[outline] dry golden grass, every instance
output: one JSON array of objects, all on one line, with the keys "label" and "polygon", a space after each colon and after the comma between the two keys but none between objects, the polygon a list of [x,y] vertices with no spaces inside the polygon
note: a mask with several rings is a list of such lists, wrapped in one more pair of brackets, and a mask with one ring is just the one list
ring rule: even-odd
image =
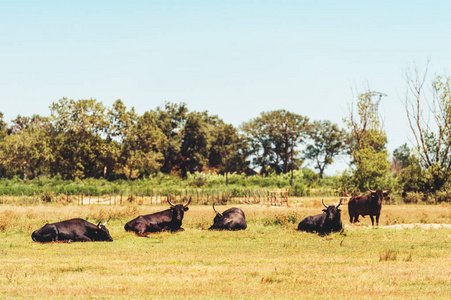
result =
[{"label": "dry golden grass", "polygon": [[[204,298],[212,299],[241,298],[249,299],[266,298],[296,299],[313,298],[384,298],[451,299],[451,229],[406,229],[372,228],[369,218],[362,219],[362,225],[349,226],[346,205],[341,214],[346,227],[343,234],[336,233],[325,237],[296,231],[297,223],[305,216],[321,212],[321,199],[314,200],[284,208],[240,205],[247,215],[248,227],[247,231],[233,232],[207,231],[214,216],[212,208],[205,206],[191,206],[184,219],[185,232],[152,234],[150,238],[138,237],[123,230],[124,223],[137,215],[166,209],[166,205],[153,207],[145,206],[60,206],[0,206],[0,285],[0,298],[68,298],[81,299],[104,298]],[[93,222],[112,215],[108,228],[115,241],[111,243],[61,243],[43,244],[31,242],[30,233],[46,223],[81,216]],[[451,209],[450,205],[436,206],[383,206],[380,225],[391,225],[401,223],[451,223]],[[217,206],[220,211],[232,206]]]}]

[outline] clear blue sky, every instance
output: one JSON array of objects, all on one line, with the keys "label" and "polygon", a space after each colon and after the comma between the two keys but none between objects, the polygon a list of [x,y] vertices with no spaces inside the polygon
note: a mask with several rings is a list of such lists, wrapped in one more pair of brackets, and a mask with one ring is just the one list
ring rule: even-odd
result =
[{"label": "clear blue sky", "polygon": [[236,126],[258,116],[263,111],[283,109],[306,116],[313,120],[330,120],[342,126],[342,118],[348,115],[348,105],[358,93],[368,88],[387,94],[382,100],[380,108],[389,140],[388,147],[390,152],[408,140],[410,133],[403,105],[406,93],[405,71],[415,64],[424,68],[429,57],[429,74],[451,74],[451,40],[450,1],[190,1],[0,1],[0,109],[8,122],[18,115],[50,115],[50,104],[64,97],[76,100],[94,98],[109,106],[118,98],[141,113],[169,102],[185,102],[190,110],[205,110]]}]

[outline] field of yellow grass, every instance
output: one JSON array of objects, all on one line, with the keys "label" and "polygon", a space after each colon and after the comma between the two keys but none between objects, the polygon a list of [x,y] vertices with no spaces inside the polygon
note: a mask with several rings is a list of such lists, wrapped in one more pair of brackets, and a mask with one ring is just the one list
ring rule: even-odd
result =
[{"label": "field of yellow grass", "polygon": [[[184,232],[152,234],[148,239],[124,231],[123,225],[135,216],[167,209],[166,205],[150,206],[0,206],[0,299],[32,298],[107,299],[149,298],[268,299],[344,298],[349,299],[380,298],[451,299],[451,228],[451,205],[430,206],[422,205],[383,205],[379,228],[372,228],[368,216],[358,225],[350,225],[346,206],[342,207],[342,217],[345,227],[344,233],[335,233],[325,237],[296,231],[297,224],[303,217],[322,212],[321,198],[294,203],[291,198],[289,207],[274,207],[255,205],[239,205],[246,214],[248,229],[240,232],[221,232],[204,230],[211,225],[214,214],[210,206],[191,206],[183,222]],[[31,241],[30,233],[47,223],[77,217],[85,218],[94,223],[112,217],[107,227],[115,241],[110,243],[59,243],[41,244]],[[419,224],[411,227],[395,226],[400,224]],[[216,206],[221,211],[233,205]],[[445,224],[438,227],[425,226],[430,224]],[[325,199],[331,205],[336,200]]]}]

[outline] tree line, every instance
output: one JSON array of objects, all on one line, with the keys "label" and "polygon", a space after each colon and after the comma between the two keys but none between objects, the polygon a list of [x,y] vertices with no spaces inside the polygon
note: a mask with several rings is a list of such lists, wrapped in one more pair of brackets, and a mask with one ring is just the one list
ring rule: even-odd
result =
[{"label": "tree line", "polygon": [[[64,98],[51,104],[49,117],[35,115],[31,117],[19,116],[8,124],[1,118],[0,156],[1,160],[0,168],[1,176],[10,178],[16,175],[31,178],[43,175],[54,176],[58,174],[64,179],[102,177],[110,179],[123,178],[131,179],[158,173],[168,174],[185,178],[187,173],[202,172],[212,172],[226,174],[234,172],[252,174],[258,168],[261,174],[276,173],[288,173],[292,168],[299,169],[304,159],[309,159],[317,162],[321,177],[326,166],[332,163],[334,157],[343,152],[344,146],[343,139],[345,132],[329,121],[317,122],[310,122],[307,117],[283,110],[264,112],[257,118],[243,124],[238,128],[205,111],[201,112],[189,111],[186,104],[167,103],[162,107],[147,111],[140,115],[132,108],[128,109],[121,100],[116,100],[111,107],[106,107],[100,102],[94,99],[80,100],[71,100]],[[303,143],[308,144],[307,151],[301,153],[298,146]]]},{"label": "tree line", "polygon": [[[414,138],[411,147],[404,143],[391,154],[386,150],[387,137],[377,108],[372,100],[375,95],[370,89],[359,94],[349,106],[349,113],[342,118],[346,127],[342,128],[327,120],[311,120],[307,117],[284,110],[263,112],[257,117],[236,127],[205,111],[190,111],[185,103],[166,103],[161,107],[138,114],[133,108],[127,108],[121,100],[117,100],[110,108],[95,99],[74,100],[63,98],[50,105],[50,116],[19,116],[7,124],[0,111],[0,176],[4,178],[35,178],[43,175],[51,177],[58,176],[65,180],[89,178],[132,179],[160,174],[166,174],[183,178],[196,172],[208,172],[226,175],[232,173],[265,176],[272,174],[288,174],[308,163],[315,168],[320,179],[324,176],[324,171],[340,155],[350,157],[349,168],[338,177],[338,184],[351,190],[362,191],[368,188],[390,188],[404,192],[419,191],[434,194],[449,189],[451,172],[451,78],[437,75],[427,89],[425,79],[416,70],[408,80],[409,92],[406,96],[405,109]],[[429,95],[425,90],[431,90]]]}]

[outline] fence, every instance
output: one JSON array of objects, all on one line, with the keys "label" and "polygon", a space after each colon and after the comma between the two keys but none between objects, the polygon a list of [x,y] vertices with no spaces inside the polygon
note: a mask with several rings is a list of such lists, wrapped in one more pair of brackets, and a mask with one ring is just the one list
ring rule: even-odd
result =
[{"label": "fence", "polygon": [[223,204],[230,203],[257,204],[279,206],[288,205],[288,189],[269,190],[261,189],[244,189],[240,190],[224,189],[208,190],[200,189],[166,190],[153,189],[145,192],[135,192],[103,193],[99,192],[95,194],[86,193],[79,193],[75,194],[66,192],[65,194],[58,194],[50,192],[43,192],[38,194],[35,192],[31,195],[23,193],[19,193],[11,195],[2,194],[2,204],[23,205],[39,205],[49,203],[74,204],[81,205],[93,205],[97,204],[108,205],[124,205],[128,204],[151,205],[166,203],[169,194],[172,202],[186,202],[190,196],[193,204],[197,204],[208,205],[214,203]]}]

